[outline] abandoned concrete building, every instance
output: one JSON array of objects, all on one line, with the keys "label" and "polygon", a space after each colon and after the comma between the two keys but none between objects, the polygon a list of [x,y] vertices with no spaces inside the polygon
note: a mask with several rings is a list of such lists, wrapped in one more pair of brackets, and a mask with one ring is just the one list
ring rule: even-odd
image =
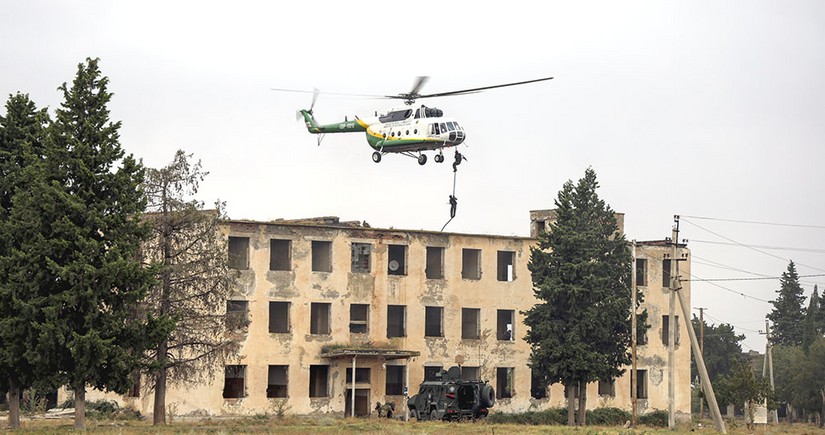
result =
[{"label": "abandoned concrete building", "polygon": [[[516,412],[566,406],[562,385],[545,386],[536,381],[527,365],[531,347],[526,343],[522,312],[535,303],[528,263],[538,233],[548,228],[555,214],[549,210],[531,211],[531,237],[463,234],[428,231],[369,228],[367,224],[342,222],[335,218],[264,222],[233,220],[225,223],[231,266],[241,274],[235,295],[226,304],[228,324],[237,325],[243,343],[236,362],[218,369],[212,382],[190,386],[172,386],[166,395],[170,415],[245,415],[269,412],[284,404],[292,414],[369,415],[375,402],[395,401],[397,413],[404,414],[406,390],[415,395],[420,382],[451,366],[461,364],[463,378],[490,380],[498,400],[492,412]],[[663,241],[637,243],[636,280],[644,291],[650,329],[638,343],[638,408],[640,413],[668,408],[667,329],[670,246]],[[677,329],[675,410],[684,416],[690,413],[690,348],[684,324]],[[588,407],[615,406],[630,410],[630,370],[612,383],[600,382],[588,386]],[[152,411],[152,395],[146,385],[117,400],[146,414]],[[689,260],[680,262],[681,276],[689,276]],[[689,300],[690,290],[688,281],[682,290]]]}]

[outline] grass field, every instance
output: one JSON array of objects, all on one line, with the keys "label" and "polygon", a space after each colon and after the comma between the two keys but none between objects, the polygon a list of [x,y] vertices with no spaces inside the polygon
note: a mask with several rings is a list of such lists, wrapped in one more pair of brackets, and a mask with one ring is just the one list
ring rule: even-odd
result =
[{"label": "grass field", "polygon": [[[87,419],[87,431],[91,433],[142,434],[174,433],[181,434],[226,434],[249,433],[300,434],[436,434],[452,435],[475,434],[517,434],[521,435],[574,433],[579,434],[693,434],[700,433],[713,434],[717,433],[710,422],[705,422],[704,428],[691,425],[681,426],[676,432],[659,428],[641,427],[634,429],[592,426],[576,428],[561,426],[542,426],[490,424],[483,421],[477,422],[450,423],[393,421],[373,419],[299,418],[289,418],[279,419],[260,416],[238,419],[203,420],[196,422],[173,422],[164,427],[153,427],[150,421],[137,420],[117,421]],[[791,425],[784,424],[758,427],[748,431],[743,425],[731,424],[728,428],[729,434],[783,434],[796,435],[825,433],[814,426],[801,424]],[[21,433],[33,433],[44,434],[73,432],[73,421],[69,419],[46,420],[38,419],[32,420],[24,419]],[[6,421],[2,418],[0,425],[6,427]]]}]

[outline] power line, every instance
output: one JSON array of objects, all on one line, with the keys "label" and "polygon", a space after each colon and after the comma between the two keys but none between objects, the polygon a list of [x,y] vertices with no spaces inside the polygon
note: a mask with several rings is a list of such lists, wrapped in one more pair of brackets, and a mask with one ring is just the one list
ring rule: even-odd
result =
[{"label": "power line", "polygon": [[[772,303],[771,301],[748,295],[744,293],[737,291],[731,289],[720,285],[712,281],[703,281],[709,284],[727,291],[744,297],[767,303]],[[691,277],[700,280],[699,278],[692,274],[690,274]]]},{"label": "power line", "polygon": [[[684,281],[706,282],[717,281],[742,281],[765,280],[775,280],[783,278],[781,277],[756,277],[734,278],[723,278],[701,279],[693,279],[681,280]],[[825,276],[825,274],[814,274],[810,275],[798,275],[798,277],[820,277]]]},{"label": "power line", "polygon": [[[724,239],[734,243],[735,244],[755,251],[765,255],[785,261],[789,261],[790,259],[774,255],[760,250],[727,237],[710,230],[690,221],[691,220],[683,219],[681,220],[691,225]],[[820,271],[825,272],[825,269],[822,269],[807,265],[801,263],[795,262],[797,265]]]},{"label": "power line", "polygon": [[709,217],[692,216],[686,215],[679,215],[683,218],[688,218],[704,220],[720,221],[724,222],[741,223],[753,224],[768,225],[776,226],[793,227],[804,228],[825,229],[825,226],[815,225],[793,224],[771,222],[739,220],[719,218]]},{"label": "power line", "polygon": [[[809,248],[803,248],[785,247],[765,245],[748,245],[751,247],[774,250],[793,251],[805,252],[814,253],[825,253],[825,249]],[[690,239],[690,242],[697,243],[701,243],[723,245],[741,245],[738,243],[734,243],[714,241],[698,240],[694,239]]]}]

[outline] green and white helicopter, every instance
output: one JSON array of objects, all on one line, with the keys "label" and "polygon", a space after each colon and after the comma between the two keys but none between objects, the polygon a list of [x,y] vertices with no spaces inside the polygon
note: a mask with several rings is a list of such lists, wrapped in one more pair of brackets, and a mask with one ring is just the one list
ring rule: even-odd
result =
[{"label": "green and white helicopter", "polygon": [[[424,151],[439,150],[434,159],[438,164],[444,161],[443,149],[460,145],[466,138],[466,133],[462,126],[453,118],[445,116],[442,110],[427,106],[412,107],[417,99],[471,94],[490,89],[534,83],[553,79],[552,77],[453,91],[422,95],[419,92],[429,77],[420,75],[416,80],[410,92],[393,95],[374,95],[332,94],[404,100],[406,106],[391,109],[385,113],[367,117],[356,116],[351,120],[345,117],[343,122],[321,125],[316,122],[313,111],[319,92],[315,88],[311,106],[298,112],[298,116],[303,118],[310,133],[319,135],[318,145],[326,133],[342,133],[365,132],[368,143],[374,149],[372,160],[377,163],[381,161],[383,155],[393,153],[400,154],[415,158],[421,166],[427,162],[427,156]],[[309,92],[289,89],[272,89],[276,91],[297,92]]]}]

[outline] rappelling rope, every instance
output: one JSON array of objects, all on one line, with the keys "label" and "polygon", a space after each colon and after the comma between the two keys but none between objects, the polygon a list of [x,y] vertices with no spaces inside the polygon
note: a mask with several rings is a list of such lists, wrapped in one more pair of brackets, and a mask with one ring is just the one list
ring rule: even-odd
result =
[{"label": "rappelling rope", "polygon": [[461,161],[467,159],[456,150],[455,161],[453,164],[454,173],[453,188],[452,193],[449,197],[450,211],[450,218],[444,225],[441,230],[443,232],[447,225],[452,221],[455,216],[457,207],[457,199],[455,195],[456,190],[457,168]]}]

